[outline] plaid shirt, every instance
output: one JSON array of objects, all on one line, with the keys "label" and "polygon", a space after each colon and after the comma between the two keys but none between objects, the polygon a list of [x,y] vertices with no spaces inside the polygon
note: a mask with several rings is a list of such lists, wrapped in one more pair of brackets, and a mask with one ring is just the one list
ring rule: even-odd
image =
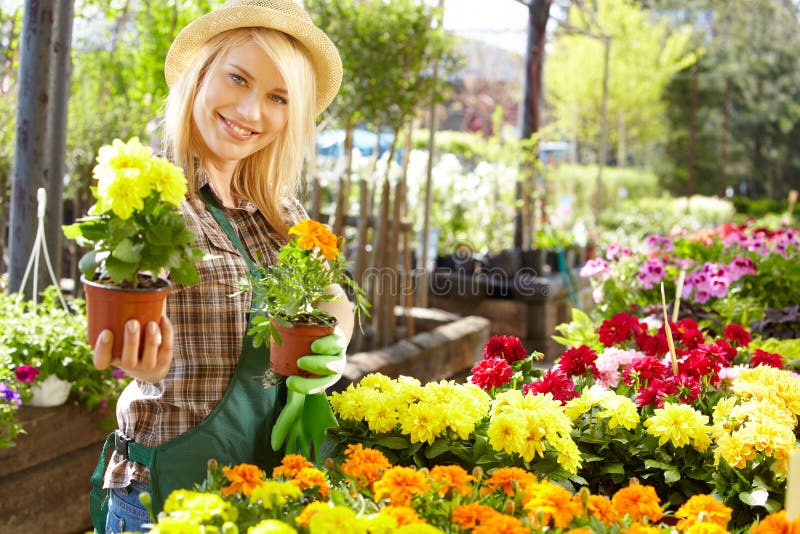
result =
[{"label": "plaid shirt", "polygon": [[[207,210],[202,199],[197,193],[182,204],[182,211],[188,227],[198,235],[195,245],[206,253],[206,258],[197,264],[200,283],[188,286],[176,285],[167,300],[167,314],[174,326],[173,362],[168,375],[160,382],[153,384],[137,380],[132,381],[121,394],[117,406],[118,427],[136,442],[150,447],[158,445],[185,432],[208,416],[222,396],[233,374],[241,352],[250,306],[250,293],[238,291],[238,280],[248,274],[248,264]],[[240,200],[238,208],[224,209],[231,224],[254,260],[270,264],[276,262],[279,249],[285,242],[268,224],[255,205],[248,201]],[[132,480],[149,482],[149,470],[142,465],[125,459],[115,451],[105,475],[104,486],[114,488],[127,487]],[[287,221],[294,223],[308,216],[298,201],[292,200],[284,203]],[[201,187],[208,181],[201,178]]]}]

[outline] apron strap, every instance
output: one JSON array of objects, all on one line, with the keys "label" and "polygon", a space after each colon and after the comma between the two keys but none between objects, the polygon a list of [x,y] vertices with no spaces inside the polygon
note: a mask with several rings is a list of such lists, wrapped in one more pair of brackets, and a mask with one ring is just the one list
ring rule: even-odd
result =
[{"label": "apron strap", "polygon": [[256,273],[258,269],[249,254],[230,222],[223,210],[219,205],[208,184],[206,184],[200,190],[207,208],[209,212],[219,225],[232,243],[240,252],[245,260],[251,272]]},{"label": "apron strap", "polygon": [[108,491],[103,489],[103,477],[105,469],[106,455],[108,450],[114,442],[115,433],[111,432],[105,441],[97,465],[90,479],[92,487],[90,493],[90,514],[96,533],[103,534],[105,530],[107,514],[108,514]]}]

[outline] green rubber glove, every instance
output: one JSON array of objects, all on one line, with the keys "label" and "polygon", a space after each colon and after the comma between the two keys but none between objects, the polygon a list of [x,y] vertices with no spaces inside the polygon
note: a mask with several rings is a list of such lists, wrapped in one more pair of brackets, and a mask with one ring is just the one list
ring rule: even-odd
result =
[{"label": "green rubber glove", "polygon": [[285,454],[297,453],[320,462],[319,451],[327,428],[338,425],[324,392],[341,378],[346,364],[346,337],[338,329],[332,334],[319,339],[312,343],[311,348],[314,354],[298,358],[298,367],[318,376],[312,379],[296,375],[289,376],[286,381],[288,391],[287,404],[279,415],[272,432],[271,443],[273,450],[277,450],[285,443]]}]

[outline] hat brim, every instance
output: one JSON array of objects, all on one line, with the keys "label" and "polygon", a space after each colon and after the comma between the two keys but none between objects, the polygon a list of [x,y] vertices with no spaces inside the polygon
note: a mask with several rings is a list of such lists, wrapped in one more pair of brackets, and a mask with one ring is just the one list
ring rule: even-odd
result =
[{"label": "hat brim", "polygon": [[297,39],[308,51],[316,76],[317,113],[321,113],[330,104],[340,88],[342,77],[342,63],[337,49],[324,32],[308,21],[288,15],[284,12],[260,6],[236,6],[227,8],[223,7],[199,17],[184,27],[172,43],[165,60],[165,76],[168,87],[172,87],[180,75],[193,59],[200,49],[210,38],[229,30],[247,27],[265,27],[281,31]]}]

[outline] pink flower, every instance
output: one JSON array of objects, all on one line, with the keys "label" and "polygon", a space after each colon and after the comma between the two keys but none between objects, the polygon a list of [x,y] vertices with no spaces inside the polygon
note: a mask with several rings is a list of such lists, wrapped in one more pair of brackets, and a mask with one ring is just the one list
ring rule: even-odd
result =
[{"label": "pink flower", "polygon": [[636,279],[642,284],[645,289],[651,289],[654,284],[661,282],[664,277],[665,273],[664,265],[662,261],[658,259],[648,259],[645,263],[641,265]]},{"label": "pink flower", "polygon": [[494,357],[481,360],[471,370],[472,374],[469,378],[470,383],[477,385],[488,392],[494,387],[499,387],[509,382],[513,372],[508,362],[503,357]]},{"label": "pink flower", "polygon": [[588,260],[584,266],[580,269],[580,277],[589,278],[597,276],[610,274],[610,267],[607,261],[599,257]]},{"label": "pink flower", "polygon": [[606,387],[611,388],[615,387],[619,384],[620,376],[619,368],[630,364],[635,359],[645,355],[635,350],[622,350],[614,347],[605,349],[598,357],[595,363],[598,371],[597,378],[599,383]]},{"label": "pink flower", "polygon": [[17,380],[27,383],[29,382],[33,382],[40,373],[38,369],[32,366],[28,365],[22,365],[16,368],[15,373]]}]

